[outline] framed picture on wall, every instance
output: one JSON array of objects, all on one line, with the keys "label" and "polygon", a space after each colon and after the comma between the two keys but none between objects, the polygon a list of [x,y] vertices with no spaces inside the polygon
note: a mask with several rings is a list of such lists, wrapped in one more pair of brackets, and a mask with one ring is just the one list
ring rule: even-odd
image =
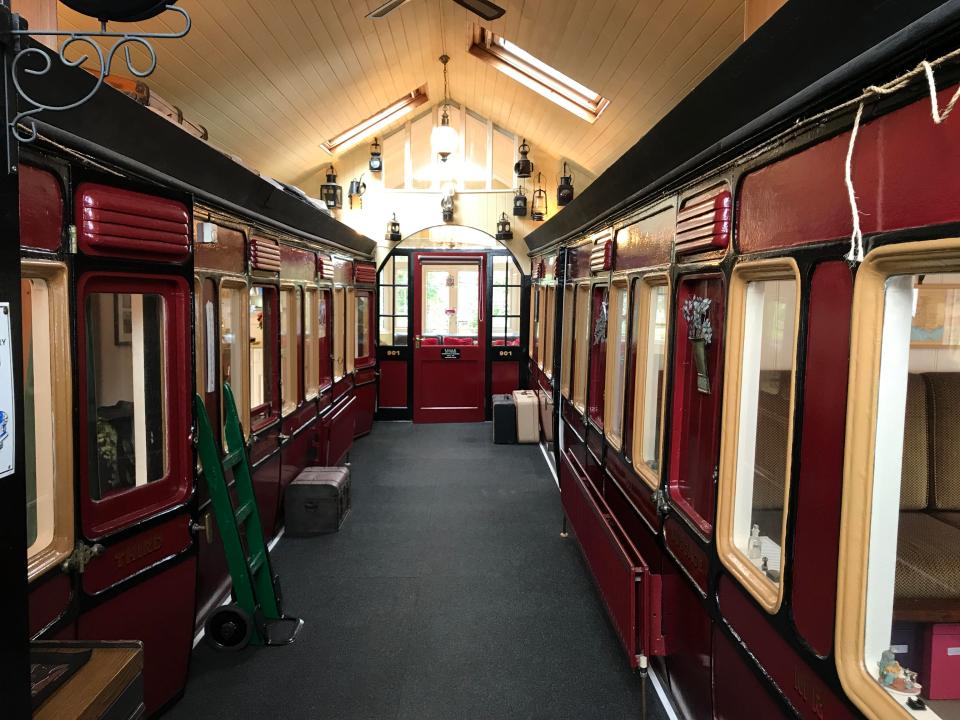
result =
[{"label": "framed picture on wall", "polygon": [[960,347],[960,285],[948,284],[922,284],[916,287],[916,304],[911,331],[911,348],[932,349]]},{"label": "framed picture on wall", "polygon": [[114,297],[114,313],[115,345],[119,346],[130,345],[132,341],[132,296],[129,294],[116,294]]}]

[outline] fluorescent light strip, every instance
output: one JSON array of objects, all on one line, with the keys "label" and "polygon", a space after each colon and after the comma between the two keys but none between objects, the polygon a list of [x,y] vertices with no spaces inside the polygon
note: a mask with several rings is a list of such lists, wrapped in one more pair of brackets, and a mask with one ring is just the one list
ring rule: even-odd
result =
[{"label": "fluorescent light strip", "polygon": [[374,134],[382,128],[392,123],[426,102],[427,98],[424,88],[421,87],[348,130],[322,144],[321,147],[332,155],[339,150],[348,148]]},{"label": "fluorescent light strip", "polygon": [[536,58],[509,41],[483,28],[477,28],[474,35],[474,42],[470,48],[470,52],[503,73],[574,114],[591,123],[595,122],[609,104],[608,100]]}]

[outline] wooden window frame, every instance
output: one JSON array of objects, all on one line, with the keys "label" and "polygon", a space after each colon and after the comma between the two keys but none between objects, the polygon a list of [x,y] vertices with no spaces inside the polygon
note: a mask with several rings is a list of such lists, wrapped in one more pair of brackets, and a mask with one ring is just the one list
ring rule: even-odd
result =
[{"label": "wooden window frame", "polygon": [[563,297],[563,321],[561,327],[561,355],[560,359],[561,395],[569,401],[572,393],[571,381],[573,374],[573,359],[572,355],[576,294],[576,286],[571,284],[562,287]]},{"label": "wooden window frame", "polygon": [[345,350],[346,374],[351,375],[355,373],[356,367],[356,330],[357,314],[356,289],[349,286],[346,290],[346,325]]},{"label": "wooden window frame", "polygon": [[[794,439],[794,424],[802,295],[801,279],[796,261],[792,257],[739,263],[732,272],[728,293],[726,341],[724,364],[727,370],[723,397],[717,507],[717,533],[718,553],[723,564],[769,614],[777,613],[782,603],[789,560],[786,548]],[[746,316],[746,290],[751,282],[791,280],[795,283],[795,300],[791,373],[785,463],[783,506],[780,533],[780,581],[775,583],[761,573],[734,541],[734,516],[736,511],[737,495],[740,407],[743,385],[743,365]]]},{"label": "wooden window frame", "polygon": [[[346,349],[347,299],[345,286],[339,285],[332,288],[331,302],[333,335],[331,341],[333,364],[332,372],[334,385],[346,376]],[[338,313],[338,303],[341,307]]]},{"label": "wooden window frame", "polygon": [[664,367],[661,390],[659,437],[656,442],[660,469],[664,464],[664,440],[667,433],[666,400],[670,365],[669,361],[671,333],[670,322],[672,315],[672,286],[669,275],[663,272],[656,272],[632,278],[633,301],[638,307],[636,315],[639,319],[639,327],[632,329],[636,334],[636,364],[634,372],[634,390],[632,440],[631,449],[633,467],[642,480],[653,490],[659,489],[661,481],[660,471],[652,469],[643,459],[642,443],[644,431],[648,348],[649,336],[649,315],[653,290],[663,286],[666,290],[666,312],[667,324],[664,346]]},{"label": "wooden window frame", "polygon": [[[271,308],[271,321],[277,325],[270,338],[264,330],[264,364],[266,365],[267,351],[271,355],[272,371],[269,377],[265,376],[265,382],[271,383],[272,392],[275,397],[266,399],[266,402],[255,408],[250,408],[250,432],[254,433],[264,429],[278,420],[282,415],[281,362],[279,347],[279,335],[281,319],[280,314],[280,289],[278,285],[257,283],[252,283],[248,289],[248,293],[255,288],[264,289],[265,311],[267,294],[272,295],[276,304],[276,308]],[[248,369],[251,393],[248,405],[252,403],[252,373]],[[262,415],[258,422],[254,423],[254,417]]]},{"label": "wooden window frame", "polygon": [[[586,402],[588,381],[589,355],[590,313],[592,289],[592,282],[582,282],[575,285],[574,300],[575,314],[573,340],[573,363],[572,396],[571,401],[575,409],[584,416],[586,415]],[[585,295],[586,300],[582,308],[580,302],[580,293]]]},{"label": "wooden window frame", "polygon": [[[320,385],[319,310],[319,289],[314,285],[304,286],[303,299],[303,306],[304,384],[304,398],[309,401],[319,397],[321,390]],[[313,378],[308,371],[308,365],[312,365]],[[307,331],[309,325],[310,341],[308,342]],[[312,315],[308,315],[308,309],[312,310]]]},{"label": "wooden window frame", "polygon": [[530,297],[530,306],[529,332],[528,336],[529,340],[528,354],[531,360],[538,365],[539,348],[538,331],[539,331],[540,287],[535,281],[531,286]]},{"label": "wooden window frame", "polygon": [[249,313],[250,299],[250,284],[247,279],[240,276],[225,276],[220,278],[217,288],[218,310],[217,316],[218,324],[218,371],[219,385],[216,392],[220,400],[221,417],[225,417],[223,407],[223,387],[225,380],[222,359],[222,307],[226,291],[238,291],[241,296],[241,335],[238,339],[240,348],[240,366],[242,370],[241,388],[232,387],[242,427],[248,436],[250,431],[250,317]]},{"label": "wooden window frame", "polygon": [[867,669],[864,662],[867,619],[867,596],[873,510],[873,496],[881,364],[887,280],[892,276],[960,272],[960,237],[882,246],[871,251],[857,271],[853,300],[844,460],[844,472],[838,581],[837,616],[835,639],[836,664],[842,687],[849,698],[868,717],[878,719],[892,717],[909,718],[915,716],[882,688],[876,679],[874,668]]},{"label": "wooden window frame", "polygon": [[[622,451],[625,402],[626,381],[630,349],[630,282],[626,275],[613,277],[608,286],[610,291],[608,305],[607,342],[605,364],[605,387],[603,415],[605,436],[610,446],[617,451]],[[611,341],[614,325],[611,309],[614,305],[614,299],[621,293],[626,297],[626,314],[627,326],[624,340],[627,345],[627,353],[622,370],[621,386],[619,395],[609,391],[613,388],[614,374],[615,345]],[[613,428],[612,418],[614,405],[618,400],[621,406],[621,413],[619,427]]]},{"label": "wooden window frame", "polygon": [[[335,381],[335,365],[333,357],[334,351],[333,288],[329,286],[318,287],[317,304],[318,333],[317,338],[319,362],[318,370],[319,376],[319,392],[321,396],[331,390]],[[322,343],[319,332],[320,327],[324,329],[324,340]],[[322,323],[320,317],[320,307],[324,307],[324,318]],[[328,351],[325,355],[323,351],[324,345]]]},{"label": "wooden window frame", "polygon": [[53,428],[53,440],[55,444],[54,473],[52,480],[53,510],[53,534],[49,543],[30,554],[28,549],[27,570],[28,582],[38,578],[71,554],[74,547],[74,456],[72,420],[73,414],[73,373],[70,351],[70,298],[68,286],[68,271],[66,265],[58,262],[23,260],[21,264],[22,279],[40,279],[46,281],[50,316],[50,368],[53,381],[51,401]]},{"label": "wooden window frame", "polygon": [[[374,291],[366,289],[356,289],[354,293],[355,316],[354,321],[354,339],[353,343],[355,358],[354,363],[355,369],[363,369],[375,364],[376,346],[374,340],[375,320],[373,311],[374,301]],[[367,326],[368,350],[366,354],[360,356],[358,347],[359,335],[358,330],[362,315],[358,311],[360,297],[366,298],[366,318]]]},{"label": "wooden window frame", "polygon": [[544,285],[543,318],[543,338],[541,354],[542,358],[542,366],[544,373],[548,379],[552,379],[553,374],[555,308],[556,286],[552,284]]},{"label": "wooden window frame", "polygon": [[[282,282],[279,291],[279,303],[281,336],[286,333],[289,337],[288,356],[285,361],[281,358],[280,376],[281,380],[281,417],[286,416],[296,411],[303,399],[302,386],[302,373],[299,360],[303,338],[303,301],[301,287],[294,283]],[[293,301],[293,308],[288,307],[287,317],[283,312],[283,293],[289,293]],[[288,377],[292,377],[293,387],[288,389]]]}]

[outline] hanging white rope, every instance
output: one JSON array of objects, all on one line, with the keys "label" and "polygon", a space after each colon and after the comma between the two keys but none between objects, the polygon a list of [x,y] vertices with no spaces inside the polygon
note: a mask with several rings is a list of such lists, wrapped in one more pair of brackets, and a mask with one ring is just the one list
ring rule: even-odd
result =
[{"label": "hanging white rope", "polygon": [[[924,73],[927,81],[931,105],[931,118],[936,125],[942,124],[952,112],[960,97],[960,86],[943,109],[940,108],[932,63],[925,60],[908,73],[884,85],[867,87],[860,97],[852,102],[859,102],[851,134],[845,164],[845,182],[851,207],[852,227],[850,246],[846,259],[853,263],[863,262],[863,238],[860,220],[860,214],[852,178],[852,165],[853,155],[862,117],[865,101],[871,97],[891,94],[907,86],[916,77]],[[934,61],[938,65],[960,54],[960,50],[956,50]]]}]

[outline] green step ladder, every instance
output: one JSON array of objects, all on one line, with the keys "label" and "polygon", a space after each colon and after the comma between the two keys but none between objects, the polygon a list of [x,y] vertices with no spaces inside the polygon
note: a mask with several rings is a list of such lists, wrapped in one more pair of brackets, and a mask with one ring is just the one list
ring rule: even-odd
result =
[{"label": "green step ladder", "polygon": [[[228,382],[223,385],[224,431],[227,453],[221,457],[203,400],[198,393],[195,397],[198,453],[206,479],[215,519],[221,536],[232,581],[233,603],[222,606],[213,611],[205,623],[205,636],[218,649],[240,650],[247,645],[285,645],[293,642],[303,625],[302,619],[283,615],[279,579],[272,570],[253,487],[252,476],[246,445],[233,393]],[[233,472],[237,502],[235,508],[224,475]]]}]

